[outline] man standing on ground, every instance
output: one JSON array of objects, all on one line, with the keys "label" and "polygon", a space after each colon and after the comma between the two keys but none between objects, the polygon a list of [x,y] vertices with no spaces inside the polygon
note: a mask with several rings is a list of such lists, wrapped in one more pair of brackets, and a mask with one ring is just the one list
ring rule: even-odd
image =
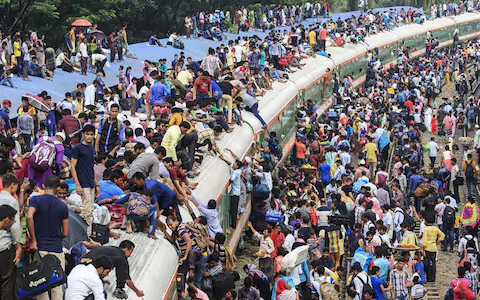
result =
[{"label": "man standing on ground", "polygon": [[[38,250],[41,257],[51,254],[58,258],[63,269],[65,268],[65,256],[62,249],[62,239],[68,236],[68,207],[60,199],[56,197],[56,190],[60,184],[60,179],[54,175],[49,175],[46,180],[45,185],[45,194],[31,198],[30,203],[27,213],[27,225],[31,240],[31,249]],[[37,296],[37,300],[63,300],[63,295],[62,286],[54,287],[50,292],[51,296],[46,292]]]},{"label": "man standing on ground", "polygon": [[438,227],[434,226],[434,215],[427,215],[425,218],[426,226],[423,232],[423,247],[425,254],[424,262],[425,266],[425,271],[427,279],[427,282],[435,282],[436,274],[436,261],[438,249],[437,245],[445,239],[445,235]]},{"label": "man standing on ground", "polygon": [[83,39],[82,39],[79,49],[81,56],[81,74],[85,76],[87,75],[87,63],[88,57],[87,46],[87,39],[85,38]]},{"label": "man standing on ground", "polygon": [[431,141],[427,144],[429,148],[428,153],[430,160],[431,164],[434,165],[435,163],[436,158],[438,150],[440,149],[438,145],[435,141],[435,137],[431,137]]},{"label": "man standing on ground", "polygon": [[468,196],[472,196],[473,194],[473,189],[475,188],[477,180],[476,177],[477,177],[477,173],[476,169],[477,165],[476,164],[474,160],[473,162],[473,156],[470,152],[467,156],[467,160],[463,161],[463,162],[462,166],[465,173],[465,178],[467,187],[468,195]]},{"label": "man standing on ground", "polygon": [[99,186],[95,180],[94,173],[94,159],[95,153],[92,145],[95,133],[94,125],[86,124],[82,130],[83,140],[80,144],[73,148],[73,152],[72,156],[71,165],[72,176],[76,185],[76,193],[82,197],[82,210],[80,215],[86,222],[88,226],[87,233],[89,237],[91,233],[93,207],[95,196],[100,194]]}]

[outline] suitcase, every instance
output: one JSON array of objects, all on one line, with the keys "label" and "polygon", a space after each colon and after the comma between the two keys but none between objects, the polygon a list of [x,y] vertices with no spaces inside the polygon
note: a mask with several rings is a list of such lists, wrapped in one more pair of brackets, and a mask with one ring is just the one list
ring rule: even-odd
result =
[{"label": "suitcase", "polygon": [[67,280],[67,276],[61,266],[60,260],[55,255],[47,255],[41,258],[37,250],[35,253],[35,261],[21,268],[17,272],[16,281],[18,293],[18,299],[29,299],[48,291],[58,286],[65,284]]}]

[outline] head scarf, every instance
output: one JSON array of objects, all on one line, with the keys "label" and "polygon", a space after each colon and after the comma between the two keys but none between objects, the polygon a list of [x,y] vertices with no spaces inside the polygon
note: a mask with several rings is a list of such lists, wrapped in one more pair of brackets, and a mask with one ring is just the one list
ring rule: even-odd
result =
[{"label": "head scarf", "polygon": [[264,280],[268,280],[268,278],[262,271],[258,269],[256,265],[252,264],[246,264],[245,267],[246,268],[249,275],[253,277],[256,275],[261,279]]},{"label": "head scarf", "polygon": [[281,279],[280,279],[277,284],[276,296],[278,297],[285,289],[286,291],[286,284],[285,280]]}]

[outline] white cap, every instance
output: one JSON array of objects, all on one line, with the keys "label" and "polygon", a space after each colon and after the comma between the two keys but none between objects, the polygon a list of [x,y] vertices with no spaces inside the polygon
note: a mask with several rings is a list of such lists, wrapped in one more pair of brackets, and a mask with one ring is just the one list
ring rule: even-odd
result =
[{"label": "white cap", "polygon": [[480,128],[480,126],[477,124],[476,123],[475,128],[479,129],[477,128]]},{"label": "white cap", "polygon": [[361,159],[363,160],[360,160],[360,165],[365,165],[366,164],[365,160]]},{"label": "white cap", "polygon": [[65,141],[66,139],[66,137],[64,133],[62,132],[58,132],[54,135],[57,136],[58,136],[62,138],[62,141]]}]

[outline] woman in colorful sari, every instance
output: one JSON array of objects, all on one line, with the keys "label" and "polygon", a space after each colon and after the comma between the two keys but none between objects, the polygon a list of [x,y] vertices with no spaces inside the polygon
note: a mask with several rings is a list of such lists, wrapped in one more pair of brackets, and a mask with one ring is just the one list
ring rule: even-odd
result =
[{"label": "woman in colorful sari", "polygon": [[264,299],[269,299],[271,298],[270,283],[267,276],[253,264],[246,264],[243,268],[244,272],[248,274],[248,276],[252,279],[253,283],[253,284],[260,292],[261,297]]},{"label": "woman in colorful sari", "polygon": [[298,293],[295,288],[295,285],[292,278],[287,276],[285,270],[281,270],[281,275],[275,282],[273,286],[272,293],[272,300],[295,300],[299,299],[298,294]]}]

